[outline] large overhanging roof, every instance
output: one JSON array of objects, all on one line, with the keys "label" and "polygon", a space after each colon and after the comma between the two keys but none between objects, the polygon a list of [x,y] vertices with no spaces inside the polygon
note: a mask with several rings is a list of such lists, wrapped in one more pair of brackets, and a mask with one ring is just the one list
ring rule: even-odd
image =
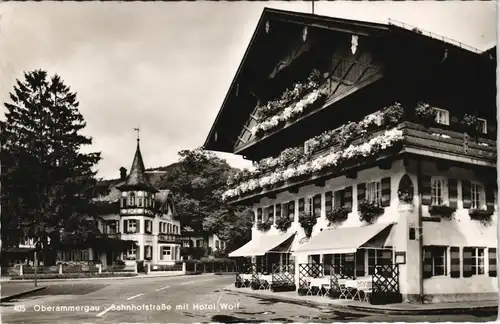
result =
[{"label": "large overhanging roof", "polygon": [[[237,114],[250,114],[250,112],[245,110],[241,110],[242,106],[231,103],[234,99],[239,91],[239,85],[249,78],[246,72],[251,64],[251,57],[257,56],[261,57],[259,50],[263,41],[267,22],[282,22],[322,29],[359,35],[379,37],[394,32],[406,33],[422,40],[426,39],[438,44],[447,43],[451,49],[453,48],[468,55],[479,55],[485,52],[473,50],[465,46],[461,47],[459,42],[453,43],[433,36],[417,29],[406,29],[395,23],[384,24],[351,20],[311,14],[287,11],[265,8],[258,22],[255,30],[234,78],[226,95],[221,108],[219,112],[204,144],[204,149],[224,152],[233,153],[233,146],[231,143],[231,138],[237,138],[238,127],[242,127],[242,125],[232,125]],[[233,131],[227,132],[227,127],[235,127],[234,134]],[[221,129],[225,130],[222,136]],[[220,141],[224,139],[227,141]]]}]

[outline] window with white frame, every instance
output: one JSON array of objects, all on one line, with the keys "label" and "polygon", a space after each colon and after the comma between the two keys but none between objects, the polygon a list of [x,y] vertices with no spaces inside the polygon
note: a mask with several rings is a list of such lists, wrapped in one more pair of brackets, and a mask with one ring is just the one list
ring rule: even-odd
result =
[{"label": "window with white frame", "polygon": [[153,224],[151,220],[146,220],[145,223],[145,232],[149,234],[153,233],[152,232],[152,224]]},{"label": "window with white frame", "polygon": [[481,275],[485,273],[485,249],[483,248],[473,248],[472,251],[472,257],[473,261],[472,266],[472,274],[475,275]]},{"label": "window with white frame", "polygon": [[471,182],[471,209],[477,209],[477,210],[486,208],[485,197],[485,191],[484,187],[481,183],[475,182]]},{"label": "window with white frame", "polygon": [[171,232],[172,224],[168,223],[167,224],[167,234],[170,234]]},{"label": "window with white frame", "polygon": [[218,249],[219,249],[219,241],[216,240],[215,243],[215,248]]},{"label": "window with white frame", "polygon": [[442,177],[433,177],[431,180],[431,204],[436,206],[441,205],[446,205],[448,202],[448,182],[446,178]]},{"label": "window with white frame", "polygon": [[483,134],[487,134],[487,121],[485,119],[481,118],[477,118],[478,125],[479,127],[479,132],[480,130]]},{"label": "window with white frame", "polygon": [[161,248],[161,254],[160,256],[161,260],[169,259],[171,254],[171,247],[169,246],[164,246],[162,247]]},{"label": "window with white frame", "polygon": [[436,120],[435,118],[436,123],[444,125],[449,125],[449,111],[444,109],[437,108],[433,108],[436,113]]},{"label": "window with white frame", "polygon": [[135,206],[136,204],[135,193],[131,192],[133,193],[130,193],[129,200],[129,205],[131,206]]},{"label": "window with white frame", "polygon": [[130,233],[136,233],[137,229],[137,220],[133,219],[127,221],[127,232]]},{"label": "window with white frame", "polygon": [[366,183],[366,187],[365,198],[368,202],[375,203],[380,203],[381,199],[381,182],[379,181],[376,181],[372,182]]},{"label": "window with white frame", "polygon": [[127,250],[127,259],[135,259],[136,257],[136,253],[137,251],[135,247],[132,247]]},{"label": "window with white frame", "polygon": [[424,261],[423,259],[424,267],[424,271],[428,277],[435,276],[443,276],[447,275],[447,246],[425,246],[423,250],[424,256]]}]

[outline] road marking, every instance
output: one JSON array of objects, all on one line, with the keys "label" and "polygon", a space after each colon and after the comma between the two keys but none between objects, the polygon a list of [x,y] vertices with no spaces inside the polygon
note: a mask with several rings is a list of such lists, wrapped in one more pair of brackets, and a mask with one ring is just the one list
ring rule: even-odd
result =
[{"label": "road marking", "polygon": [[215,278],[210,278],[212,279],[208,279],[202,280],[203,282],[215,280]]},{"label": "road marking", "polygon": [[192,281],[188,282],[180,283],[180,285],[186,285],[194,283],[195,282]]},{"label": "road marking", "polygon": [[137,297],[144,295],[142,292],[141,294],[140,294],[127,298],[127,300],[131,300]]},{"label": "road marking", "polygon": [[113,306],[111,306],[105,309],[105,310],[97,314],[96,316],[99,317],[103,316],[105,314],[113,308]]},{"label": "road marking", "polygon": [[160,288],[156,289],[156,291],[158,291],[169,288],[171,286],[167,286]]}]

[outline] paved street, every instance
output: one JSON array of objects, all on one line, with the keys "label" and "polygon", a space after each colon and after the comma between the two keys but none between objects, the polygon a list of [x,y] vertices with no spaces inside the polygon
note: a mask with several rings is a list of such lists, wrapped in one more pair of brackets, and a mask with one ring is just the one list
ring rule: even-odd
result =
[{"label": "paved street", "polygon": [[[285,303],[273,300],[264,300],[221,290],[234,281],[234,276],[224,276],[204,275],[174,277],[119,280],[104,280],[43,283],[49,287],[32,296],[2,304],[1,310],[2,314],[1,322],[10,324],[21,323],[135,323],[169,323],[220,322],[320,322],[327,323],[335,321],[364,321],[368,322],[427,321],[493,321],[497,317],[492,315],[474,316],[470,315],[450,316],[400,316],[370,315],[358,313],[351,314],[319,308]],[[50,309],[63,306],[80,306],[82,309]]]}]

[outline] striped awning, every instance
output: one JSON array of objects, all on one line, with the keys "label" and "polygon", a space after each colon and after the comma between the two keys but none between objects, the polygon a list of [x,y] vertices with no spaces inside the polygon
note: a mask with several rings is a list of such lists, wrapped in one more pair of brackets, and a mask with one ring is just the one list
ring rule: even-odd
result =
[{"label": "striped awning", "polygon": [[254,238],[246,244],[237,250],[230,253],[228,257],[242,257],[261,256],[267,253],[284,253],[289,251],[292,243],[292,239],[295,235],[295,233],[283,233],[285,234],[269,235],[262,235],[256,238]]},{"label": "striped awning", "polygon": [[297,248],[295,252],[299,253],[308,252],[316,254],[331,254],[354,253],[358,249],[364,247],[383,247],[385,246],[391,229],[395,223],[382,223],[380,224],[374,224],[357,227],[349,227],[329,229],[325,229],[317,235],[311,238],[309,242]]}]

